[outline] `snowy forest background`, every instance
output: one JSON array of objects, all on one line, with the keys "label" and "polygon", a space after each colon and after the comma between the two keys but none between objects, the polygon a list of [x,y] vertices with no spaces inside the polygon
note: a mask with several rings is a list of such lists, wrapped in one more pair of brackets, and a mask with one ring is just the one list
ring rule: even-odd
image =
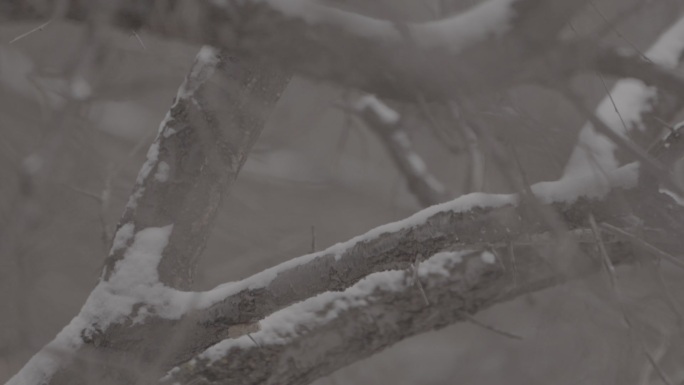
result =
[{"label": "snowy forest background", "polygon": [[[98,281],[115,231],[151,142],[201,46],[146,31],[108,31],[107,52],[98,62],[93,95],[66,110],[60,109],[86,43],[88,27],[79,22],[56,20],[25,36],[48,20],[29,21],[8,19],[0,21],[0,381],[7,381],[75,316]],[[684,382],[682,319],[682,270],[665,262],[660,268],[641,261],[617,268],[626,303],[615,305],[603,274],[589,274],[546,290],[528,293],[472,315],[473,319],[407,339],[390,348],[318,380],[315,384],[479,384],[506,383],[511,384],[680,383]],[[240,280],[286,260],[342,242],[378,226],[405,218],[426,206],[408,186],[405,176],[359,107],[363,91],[295,75],[272,111],[265,128],[219,212],[198,266],[193,290],[208,290],[224,282]],[[494,136],[514,150],[528,184],[560,179],[587,118],[560,93],[535,85],[521,85],[476,101],[473,112]],[[518,193],[481,138],[475,145],[481,153],[473,155],[468,138],[454,128],[456,117],[444,106],[382,99],[400,115],[416,153],[453,198],[472,192]],[[661,33],[683,16],[684,4],[677,0],[594,0],[577,12],[561,33],[599,39],[613,46],[645,52]],[[335,5],[374,17],[406,21],[424,21],[469,9],[477,0],[419,1],[344,1]],[[572,77],[572,86],[592,110],[604,97],[616,78],[589,72]],[[231,83],[218,75],[209,81],[208,94],[220,96]],[[681,113],[664,120],[662,128],[682,120]],[[43,170],[34,178],[25,176],[33,167]],[[31,156],[39,151],[50,163]],[[482,169],[472,166],[484,158]]]}]

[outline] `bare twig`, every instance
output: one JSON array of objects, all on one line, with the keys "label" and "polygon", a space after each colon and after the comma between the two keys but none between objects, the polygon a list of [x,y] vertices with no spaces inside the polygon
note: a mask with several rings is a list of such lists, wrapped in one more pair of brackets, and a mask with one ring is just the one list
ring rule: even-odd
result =
[{"label": "bare twig", "polygon": [[679,268],[684,269],[684,261],[648,243],[641,238],[608,223],[602,223],[601,227],[617,236],[622,238],[632,243],[636,246],[658,257],[666,260]]},{"label": "bare twig", "polygon": [[17,36],[11,40],[10,39],[9,44],[12,44],[36,32],[41,31],[49,25],[53,20],[54,19],[51,19],[46,22],[35,28],[29,31]]},{"label": "bare twig", "polygon": [[672,383],[662,369],[655,358],[645,345],[643,338],[635,328],[631,320],[626,311],[622,293],[618,285],[618,280],[615,272],[615,268],[608,253],[602,238],[593,214],[589,214],[589,221],[598,246],[604,270],[610,281],[611,288],[623,319],[629,331],[630,335],[636,339],[642,351],[654,370],[666,385],[672,385]]},{"label": "bare twig", "polygon": [[505,331],[484,323],[478,320],[469,314],[464,312],[459,314],[465,319],[471,323],[483,329],[494,333],[495,334],[503,336],[503,337],[515,340],[523,340],[524,338],[518,335]]},{"label": "bare twig", "polygon": [[403,126],[401,116],[373,96],[366,96],[357,104],[357,109],[361,114],[366,124],[379,138],[389,153],[401,174],[407,179],[409,189],[414,195],[423,207],[434,205],[446,201],[449,196],[441,182],[430,172],[424,160],[415,150],[406,130]]}]

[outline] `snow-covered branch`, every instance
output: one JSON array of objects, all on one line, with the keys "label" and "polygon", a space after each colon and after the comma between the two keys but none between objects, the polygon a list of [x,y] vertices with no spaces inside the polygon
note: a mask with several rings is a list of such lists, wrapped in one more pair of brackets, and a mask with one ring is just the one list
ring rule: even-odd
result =
[{"label": "snow-covered branch", "polygon": [[406,179],[409,189],[423,207],[426,207],[445,202],[449,196],[444,186],[428,169],[423,159],[415,150],[406,130],[403,126],[403,121],[398,113],[372,95],[365,95],[356,103],[356,110],[360,113],[369,129],[376,134],[392,158],[397,168]]},{"label": "snow-covered branch", "polygon": [[[270,315],[260,322],[260,330],[238,338],[225,340],[213,346],[189,362],[172,370],[164,382],[184,384],[282,384],[307,383],[380,350],[399,340],[455,321],[492,303],[491,295],[497,292],[489,285],[505,276],[503,266],[490,251],[443,251],[409,269],[378,272],[367,276],[345,291],[323,293]],[[258,369],[249,363],[258,363]]]},{"label": "snow-covered branch", "polygon": [[[201,94],[210,77],[221,64],[220,54],[216,49],[205,46],[200,50],[191,69],[178,91],[171,108],[160,125],[159,133],[150,147],[119,225],[99,283],[92,292],[78,315],[11,380],[8,384],[68,383],[89,382],[86,373],[97,373],[99,383],[123,381],[128,382],[144,373],[155,373],[156,365],[166,367],[175,354],[166,354],[163,348],[182,344],[166,336],[150,344],[145,340],[147,332],[153,334],[154,322],[147,322],[147,318],[179,319],[193,302],[193,294],[177,291],[191,287],[197,259],[204,246],[223,196],[234,181],[268,118],[263,113],[273,107],[290,77],[281,72],[258,66],[237,71],[239,63],[226,61],[221,68],[237,81],[230,99],[221,106],[232,115],[230,122],[219,122]],[[136,346],[140,355],[127,358],[117,355],[111,345],[124,344],[129,348]],[[117,339],[116,332],[132,325],[141,327],[127,329],[129,339]],[[264,107],[255,116],[254,109],[244,107]],[[147,349],[153,349],[157,354],[149,354]]]},{"label": "snow-covered branch", "polygon": [[[673,95],[663,91],[683,90],[684,82],[678,85],[674,82],[667,81],[663,83],[658,74],[678,67],[684,57],[684,17],[665,31],[645,54],[653,63],[649,63],[639,58],[614,52],[609,57],[609,63],[602,63],[606,70],[612,71],[617,75],[632,78],[620,80],[611,90],[605,89],[609,94],[602,100],[596,111],[596,116],[615,132],[633,139],[644,148],[650,145],[662,132],[664,128],[663,122],[673,118],[684,102],[684,92]],[[596,131],[591,123],[587,123],[581,130],[577,145],[566,166],[565,176],[581,173],[603,172],[614,169],[625,163],[624,157],[617,145]],[[630,72],[628,68],[637,69]]]},{"label": "snow-covered branch", "polygon": [[[376,95],[415,100],[415,94],[429,98],[443,98],[502,89],[519,82],[531,81],[538,76],[554,71],[525,71],[530,64],[545,65],[544,51],[558,45],[558,35],[567,22],[589,0],[487,0],[460,14],[436,21],[420,23],[407,23],[395,20],[382,20],[341,10],[312,0],[260,1],[203,1],[140,0],[118,2],[109,10],[112,22],[127,29],[143,27],[157,34],[219,47],[236,56],[262,61],[299,74],[365,90]],[[26,15],[51,17],[57,3],[63,6],[67,17],[78,18],[88,13],[81,1],[71,0],[57,2],[41,0],[31,2],[32,12],[23,11]],[[11,16],[16,20],[23,1],[7,8],[0,8],[0,18]]]},{"label": "snow-covered branch", "polygon": [[[576,248],[572,249],[535,223],[530,226],[528,234],[513,234],[497,243],[484,240],[480,243],[452,241],[424,256],[425,245],[445,236],[439,234],[421,247],[403,246],[415,261],[399,268],[369,274],[345,290],[324,292],[266,316],[253,333],[222,341],[186,363],[171,370],[163,382],[171,384],[290,384],[307,383],[377,352],[407,337],[468,319],[473,314],[495,304],[529,292],[541,290],[600,269],[600,264],[596,264],[598,250],[594,234],[586,222],[590,213],[605,216],[609,222],[621,222],[620,218],[604,211],[619,194],[613,193],[593,203],[583,198],[564,208],[556,206],[563,215],[575,222],[569,236]],[[489,233],[490,226],[501,226],[506,219],[520,215],[523,210],[503,207],[491,210],[470,208],[460,219],[464,223],[479,217],[495,217],[498,224],[486,223],[480,229],[487,233],[486,238],[496,238],[496,231]],[[602,246],[616,265],[642,257],[661,258],[657,253],[635,254],[636,248],[626,247],[629,243],[605,234]],[[627,193],[628,199],[646,200],[645,210],[660,206],[669,199],[661,195],[648,197]],[[540,196],[549,198],[560,183],[555,183],[534,188]],[[679,243],[677,230],[658,241]],[[684,210],[670,202],[670,207],[681,219]],[[650,240],[651,236],[644,233],[644,238]],[[644,213],[634,213],[645,219]]]},{"label": "snow-covered branch", "polygon": [[[145,364],[142,358],[161,354],[160,345],[185,325],[191,337],[179,341],[169,359],[156,370],[170,369],[170,364],[187,361],[211,345],[230,337],[239,337],[238,342],[226,342],[228,362],[245,364],[239,367],[211,366],[209,370],[229,381],[273,375],[287,383],[288,377],[278,377],[283,370],[293,376],[318,376],[372,353],[410,335],[458,321],[464,313],[473,312],[526,291],[537,290],[559,282],[585,268],[575,253],[567,253],[567,244],[561,243],[553,258],[540,257],[533,246],[559,244],[551,235],[550,226],[514,194],[494,195],[475,193],[424,210],[404,220],[379,227],[365,234],[317,253],[299,257],[238,282],[225,284],[205,293],[169,291],[153,283],[155,277],[144,266],[153,265],[170,233],[169,228],[143,230],[137,234],[129,252],[153,260],[129,265],[123,273],[153,286],[147,294],[160,296],[117,299],[116,292],[106,292],[102,306],[89,314],[109,314],[117,303],[128,309],[129,321],[114,326],[101,333],[81,321],[72,323],[63,333],[74,345],[71,355],[85,342],[78,352],[111,365],[127,365],[124,380],[134,378]],[[629,165],[600,177],[590,175],[533,185],[531,189],[543,204],[559,213],[572,234],[581,241],[588,215],[593,214],[599,222],[608,221],[616,226],[633,225],[635,216],[644,220],[644,228],[658,229],[654,238],[645,230],[642,238],[666,251],[681,249],[681,222],[658,223],[656,210],[667,211],[670,218],[680,218],[682,208],[654,190],[643,191],[637,187],[638,167]],[[462,271],[454,252],[460,250],[493,250],[500,263],[487,268],[467,284],[478,288],[460,302],[442,301],[448,294],[464,286]],[[314,361],[290,371],[273,361],[305,348],[323,336],[339,336],[311,351],[330,359]],[[400,330],[371,328],[379,322],[370,316],[356,328],[357,318],[383,313],[411,326]],[[440,256],[416,267],[418,279],[430,274],[430,282],[408,284],[409,270],[432,255]],[[301,312],[314,318],[290,319],[303,328],[288,329],[281,321]],[[334,318],[318,309],[331,302],[343,310]],[[239,336],[256,329],[247,326],[265,317],[262,331],[248,337]],[[54,383],[80,378],[78,365]],[[245,363],[260,357],[274,365],[257,368]],[[515,278],[502,274],[501,267],[515,262]],[[377,345],[353,344],[367,337],[370,333],[377,336]],[[39,383],[44,378],[19,377],[15,384]],[[497,250],[518,247],[514,261]],[[204,367],[210,361],[200,359],[181,370]],[[618,259],[631,255],[618,244]],[[278,311],[304,300],[293,309]],[[511,278],[519,285],[511,288]],[[34,371],[41,360],[32,363]],[[313,332],[305,334],[307,324]],[[369,294],[373,294],[362,300],[362,293]],[[30,370],[25,375],[38,373]]]}]

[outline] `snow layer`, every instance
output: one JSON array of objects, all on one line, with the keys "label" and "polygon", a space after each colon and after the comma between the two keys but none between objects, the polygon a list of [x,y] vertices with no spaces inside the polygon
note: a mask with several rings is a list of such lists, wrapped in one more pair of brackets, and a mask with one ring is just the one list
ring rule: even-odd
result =
[{"label": "snow layer", "polygon": [[[164,306],[171,304],[175,294],[173,290],[164,287],[158,281],[157,265],[161,259],[161,254],[166,246],[173,227],[169,225],[161,228],[147,228],[136,233],[133,242],[126,252],[123,259],[117,262],[109,281],[101,281],[91,293],[79,313],[54,339],[39,352],[9,381],[6,385],[40,384],[50,378],[68,356],[82,345],[82,336],[90,337],[98,330],[103,330],[111,324],[122,321],[132,314],[134,304],[145,303],[145,310],[159,308],[163,316],[180,316],[185,309],[181,306]],[[133,228],[124,225],[116,234],[121,240],[128,237]],[[183,303],[189,302],[185,297]]]},{"label": "snow layer", "polygon": [[[374,293],[381,292],[398,292],[414,285],[411,273],[403,270],[394,270],[370,274],[351,287],[342,292],[326,292],[278,311],[268,316],[259,322],[260,331],[234,339],[227,339],[211,347],[197,357],[208,359],[213,362],[223,357],[229,351],[234,348],[253,346],[255,342],[260,346],[271,344],[282,344],[301,334],[301,331],[325,324],[336,318],[343,312],[349,309],[366,305]],[[427,278],[434,275],[449,276],[449,270],[453,265],[462,263],[465,256],[474,252],[470,251],[447,251],[438,253],[420,264],[417,269],[419,278]]]},{"label": "snow layer", "polygon": [[363,112],[367,109],[371,109],[375,113],[382,123],[389,125],[396,124],[400,119],[400,115],[394,110],[378,99],[373,95],[366,95],[361,97],[356,104],[356,111]]},{"label": "snow layer", "polygon": [[[443,48],[454,53],[461,51],[467,47],[486,39],[493,35],[502,34],[510,28],[510,22],[515,14],[511,6],[516,0],[487,0],[462,13],[442,20],[417,24],[407,23],[407,29],[414,42],[428,48]],[[269,5],[290,17],[302,19],[311,24],[323,24],[336,26],[342,28],[353,34],[375,40],[393,43],[402,43],[407,38],[397,28],[396,22],[378,19],[338,9],[310,0],[267,0]],[[225,6],[229,5],[226,0],[213,0],[216,4]]]},{"label": "snow layer", "polygon": [[133,238],[135,225],[132,223],[126,223],[119,228],[115,234],[110,254],[114,253],[114,252],[127,246],[129,240]]},{"label": "snow layer", "polygon": [[[646,86],[642,81],[634,79],[623,79],[616,83],[608,96],[602,100],[596,111],[598,117],[617,133],[624,135],[630,130],[636,129],[643,131],[645,127],[642,120],[642,115],[652,110],[653,104],[657,102],[657,93],[654,87]],[[594,174],[609,170],[613,170],[619,166],[618,161],[615,156],[616,145],[606,137],[597,133],[595,129],[591,123],[587,123],[581,130],[577,145],[566,166],[564,173],[564,177],[572,175],[590,173]],[[675,68],[680,62],[680,58],[684,50],[684,17],[665,32],[645,54],[652,61],[667,68]]]},{"label": "snow layer", "polygon": [[187,76],[177,92],[177,100],[190,98],[196,92],[198,88],[212,76],[220,60],[219,51],[211,46],[203,46],[200,50],[196,57],[190,72]]}]

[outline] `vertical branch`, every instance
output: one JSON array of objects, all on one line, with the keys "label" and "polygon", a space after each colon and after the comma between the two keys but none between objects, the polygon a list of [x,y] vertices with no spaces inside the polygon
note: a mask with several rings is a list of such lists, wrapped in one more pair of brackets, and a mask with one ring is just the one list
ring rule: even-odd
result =
[{"label": "vertical branch", "polygon": [[[126,248],[117,246],[132,242],[131,228],[136,230],[173,224],[174,228],[158,268],[161,283],[179,289],[190,289],[193,282],[196,262],[204,247],[214,219],[225,193],[235,180],[253,145],[259,136],[267,118],[264,112],[271,110],[288,81],[288,77],[273,69],[256,66],[247,69],[247,64],[221,58],[214,49],[206,47],[199,52],[190,72],[179,90],[171,109],[160,126],[159,134],[151,146],[119,225],[118,243],[112,249],[106,263],[104,279],[108,279],[117,261],[122,258]],[[218,67],[238,85],[228,90],[227,102],[221,104],[222,111],[230,116],[230,120],[222,122],[211,111],[202,93],[203,85]]]}]

